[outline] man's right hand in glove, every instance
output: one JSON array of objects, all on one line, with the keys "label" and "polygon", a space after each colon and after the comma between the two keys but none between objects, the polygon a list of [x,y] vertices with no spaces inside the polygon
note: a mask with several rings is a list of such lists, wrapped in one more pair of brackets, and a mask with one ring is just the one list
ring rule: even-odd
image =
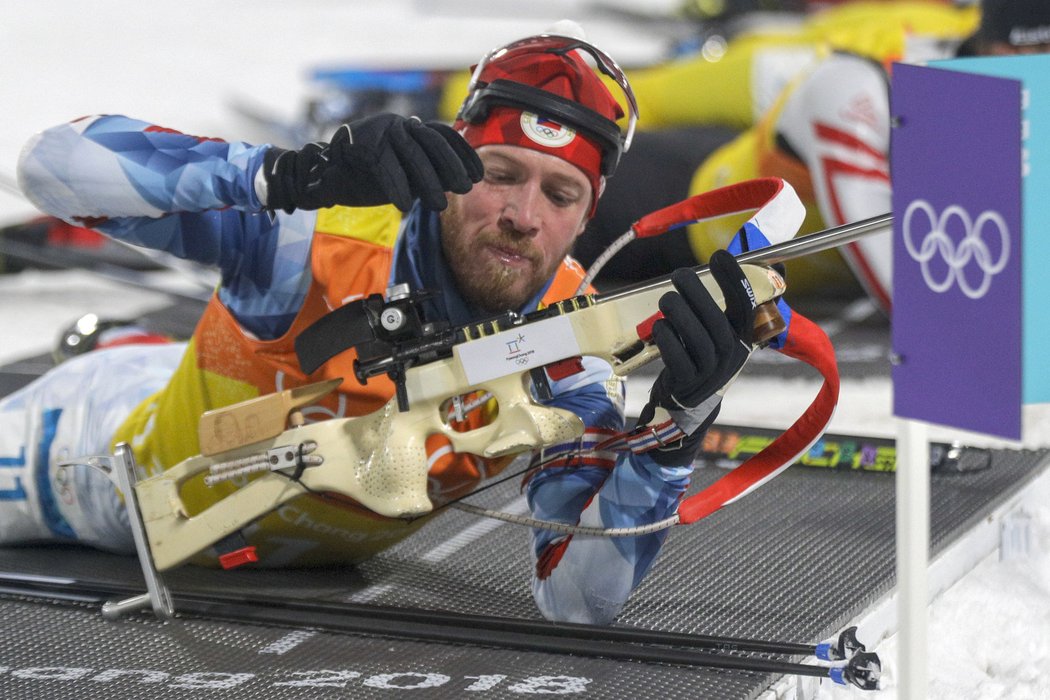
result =
[{"label": "man's right hand in glove", "polygon": [[653,325],[653,338],[660,350],[664,365],[651,390],[650,400],[641,413],[639,424],[650,421],[656,406],[664,407],[686,436],[679,444],[665,446],[648,453],[659,463],[666,465],[690,463],[700,446],[704,433],[717,415],[720,399],[717,392],[737,374],[750,356],[754,336],[755,298],[749,282],[733,256],[722,249],[713,253],[709,261],[709,268],[725,299],[725,312],[720,309],[692,269],[679,269],[671,277],[676,290],[661,296],[659,307],[664,317]]},{"label": "man's right hand in glove", "polygon": [[391,114],[379,114],[340,126],[329,143],[310,143],[296,152],[273,148],[266,153],[262,172],[265,185],[265,206],[270,210],[282,209],[290,213],[296,209],[313,210],[337,205],[373,206],[391,203],[407,212],[417,198],[428,209],[439,211],[447,206],[446,192],[465,193],[483,177],[483,167],[476,153],[451,127],[440,123],[423,123],[417,118],[407,118]]}]

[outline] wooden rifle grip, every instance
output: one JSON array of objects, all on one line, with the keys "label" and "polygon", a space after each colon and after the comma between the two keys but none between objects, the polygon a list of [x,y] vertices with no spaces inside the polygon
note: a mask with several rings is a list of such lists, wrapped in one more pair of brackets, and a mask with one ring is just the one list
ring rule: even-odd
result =
[{"label": "wooden rifle grip", "polygon": [[754,333],[754,344],[758,345],[766,343],[787,329],[787,325],[777,307],[776,300],[771,300],[757,306],[755,310],[755,316],[753,329]]}]

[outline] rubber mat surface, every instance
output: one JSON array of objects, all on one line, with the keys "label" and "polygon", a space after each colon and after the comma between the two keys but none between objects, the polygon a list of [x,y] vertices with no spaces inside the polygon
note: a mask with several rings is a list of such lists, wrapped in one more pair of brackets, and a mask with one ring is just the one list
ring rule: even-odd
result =
[{"label": "rubber mat surface", "polygon": [[[99,697],[89,690],[120,687],[119,698],[185,697],[186,685],[214,682],[230,698],[378,697],[399,682],[416,697],[462,697],[470,684],[479,683],[469,694],[492,698],[555,693],[600,698],[755,698],[776,678],[771,675],[636,663],[289,630],[188,619],[162,624],[144,616],[112,623],[90,610],[8,601],[0,605],[0,625],[27,641],[0,651],[0,697]],[[656,629],[795,641],[816,641],[836,632],[892,588],[894,573],[893,479],[890,475],[793,467],[778,478],[777,488],[762,489],[697,524],[675,528],[656,567],[620,615],[622,624]],[[529,593],[526,533],[519,527],[448,511],[409,539],[360,567],[311,571],[215,571],[184,567],[165,576],[175,591],[225,592],[426,609],[517,618],[537,618]],[[1047,452],[995,452],[991,469],[968,474],[934,475],[932,482],[932,552],[942,549],[1045,467]],[[74,547],[0,549],[0,570],[95,581],[141,582],[136,561]],[[473,500],[514,509],[518,498],[516,485],[508,483]],[[261,652],[291,634],[303,636],[282,655]],[[697,470],[694,487],[714,480],[723,472],[714,468]],[[118,674],[121,669],[153,670],[155,674]],[[321,673],[343,673],[339,681]]]}]

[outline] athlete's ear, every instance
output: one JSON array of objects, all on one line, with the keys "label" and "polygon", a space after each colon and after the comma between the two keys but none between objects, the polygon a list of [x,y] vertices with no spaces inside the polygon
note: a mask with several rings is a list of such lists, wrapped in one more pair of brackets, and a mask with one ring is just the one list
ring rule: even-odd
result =
[{"label": "athlete's ear", "polygon": [[606,186],[606,176],[601,176],[598,181],[598,188],[597,192],[594,192],[594,201],[592,201],[591,205],[581,224],[580,229],[576,234],[576,237],[583,233],[594,214],[594,210],[596,209],[597,201],[604,193]]},{"label": "athlete's ear", "polygon": [[574,240],[584,233],[588,224],[590,220],[590,216],[584,216],[581,221],[577,231],[576,232],[573,237]]}]

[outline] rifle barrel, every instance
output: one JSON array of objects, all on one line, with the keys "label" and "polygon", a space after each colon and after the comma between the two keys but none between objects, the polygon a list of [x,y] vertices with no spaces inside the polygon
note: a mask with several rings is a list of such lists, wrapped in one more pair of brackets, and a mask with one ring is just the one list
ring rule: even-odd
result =
[{"label": "rifle barrel", "polygon": [[800,237],[791,239],[779,244],[743,253],[736,258],[739,263],[755,263],[769,265],[851,243],[867,235],[890,230],[892,226],[892,214],[885,214],[876,217],[827,229]]},{"label": "rifle barrel", "polygon": [[[847,244],[869,235],[891,230],[892,226],[892,214],[885,214],[864,220],[830,228],[773,245],[740,254],[736,258],[739,263],[771,265]],[[595,302],[599,303],[669,284],[670,274],[662,277],[597,295]],[[707,269],[706,264],[694,268],[698,273]]]}]

